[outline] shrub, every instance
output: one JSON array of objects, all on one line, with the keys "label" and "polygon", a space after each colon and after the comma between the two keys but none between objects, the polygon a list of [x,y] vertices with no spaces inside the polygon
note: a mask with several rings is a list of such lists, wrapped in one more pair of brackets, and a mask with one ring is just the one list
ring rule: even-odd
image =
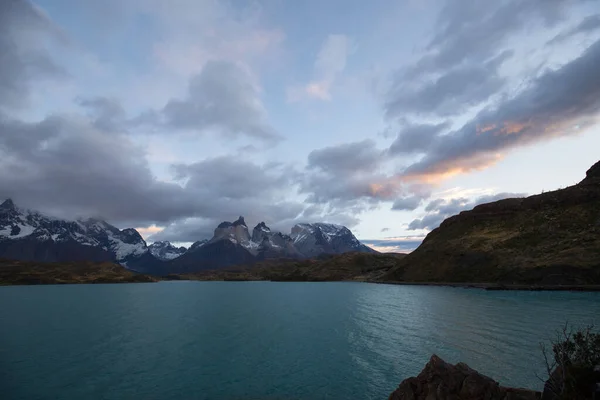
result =
[{"label": "shrub", "polygon": [[542,349],[549,377],[544,388],[544,399],[576,400],[592,399],[596,387],[596,383],[600,381],[600,377],[596,367],[600,365],[600,333],[594,333],[592,325],[574,332],[567,324],[557,335],[556,339],[552,343],[552,357],[549,357],[546,347],[542,344]]}]

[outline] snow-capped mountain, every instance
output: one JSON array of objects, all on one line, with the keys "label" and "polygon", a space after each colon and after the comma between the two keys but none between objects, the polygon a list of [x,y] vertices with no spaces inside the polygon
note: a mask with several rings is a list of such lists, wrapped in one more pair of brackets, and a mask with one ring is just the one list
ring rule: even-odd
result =
[{"label": "snow-capped mountain", "polygon": [[160,260],[164,261],[168,260],[172,260],[184,254],[188,250],[184,247],[177,247],[173,245],[168,241],[157,241],[148,246],[148,249],[153,256]]},{"label": "snow-capped mountain", "polygon": [[42,262],[91,261],[112,261],[139,272],[162,274],[193,272],[205,269],[213,269],[237,265],[247,265],[260,260],[282,258],[309,258],[325,254],[336,254],[353,251],[375,252],[360,243],[348,229],[342,226],[322,223],[295,225],[290,235],[273,231],[263,222],[255,226],[251,236],[243,216],[232,222],[223,222],[217,226],[211,239],[197,241],[189,249],[177,248],[168,242],[156,242],[149,246],[135,229],[119,229],[104,221],[96,219],[62,220],[44,215],[38,212],[19,208],[9,199],[0,204],[0,258]]},{"label": "snow-capped mountain", "polygon": [[292,228],[291,235],[295,248],[306,258],[316,257],[322,254],[339,254],[349,252],[375,252],[374,250],[362,244],[352,233],[349,229],[343,226],[339,225],[324,223],[314,223],[310,224],[297,224]]},{"label": "snow-capped mountain", "polygon": [[242,265],[265,259],[284,258],[310,258],[325,254],[340,254],[346,252],[376,252],[360,243],[348,228],[342,226],[322,223],[308,224],[299,224],[293,227],[291,235],[273,231],[263,222],[256,225],[250,235],[247,226],[243,217],[239,217],[236,221],[232,222],[225,221],[218,225],[211,239],[194,243],[186,253],[170,262],[168,270],[174,272],[191,272],[206,269],[212,269],[235,265]]},{"label": "snow-capped mountain", "polygon": [[95,219],[89,219],[73,221],[63,220],[47,216],[35,211],[21,209],[15,206],[12,200],[8,199],[0,205],[0,257],[6,258],[45,262],[76,261],[84,260],[99,261],[115,261],[125,266],[132,267],[139,261],[143,259],[145,263],[152,262],[147,258],[149,252],[145,242],[139,233],[134,229],[127,229],[121,230],[103,221]]}]

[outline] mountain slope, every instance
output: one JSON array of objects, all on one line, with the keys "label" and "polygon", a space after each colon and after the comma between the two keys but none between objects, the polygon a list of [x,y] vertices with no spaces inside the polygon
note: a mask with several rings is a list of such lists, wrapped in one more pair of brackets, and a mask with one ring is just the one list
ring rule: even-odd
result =
[{"label": "mountain slope", "polygon": [[472,211],[465,211],[444,221],[439,228],[433,230],[416,250],[408,255],[394,268],[381,279],[390,281],[469,282],[519,283],[536,284],[600,284],[600,161],[587,171],[586,178],[578,184],[567,188],[525,198],[507,199],[477,206]]},{"label": "mountain slope", "polygon": [[273,231],[263,222],[257,224],[250,235],[244,218],[240,216],[235,222],[223,222],[215,229],[213,237],[207,242],[195,242],[186,253],[166,264],[165,271],[169,273],[191,273],[206,270],[218,269],[236,265],[246,265],[265,260],[283,260],[312,258],[325,254],[338,254],[350,252],[370,252],[375,253],[375,251],[361,244],[354,236],[348,228],[337,225],[320,223],[310,224],[298,224],[292,230],[292,236]]},{"label": "mountain slope", "polygon": [[376,253],[376,251],[360,243],[348,228],[340,225],[321,223],[315,223],[311,224],[297,224],[292,229],[291,236],[295,248],[306,258],[310,258],[318,256],[322,254],[340,254],[348,252],[357,252]]},{"label": "mountain slope", "polygon": [[60,284],[75,283],[122,283],[145,282],[156,282],[155,278],[144,275],[138,274],[128,270],[121,266],[110,262],[81,262],[45,263],[9,260],[0,259],[0,285]]},{"label": "mountain slope", "polygon": [[168,241],[157,241],[148,246],[148,249],[152,255],[158,259],[163,261],[175,259],[185,253],[188,250],[184,247],[176,247]]},{"label": "mountain slope", "polygon": [[127,229],[121,230],[101,220],[93,219],[70,221],[49,217],[34,211],[17,208],[10,198],[0,205],[0,257],[10,259],[41,262],[104,261],[117,262],[134,270],[142,264],[145,268],[149,268],[156,263],[156,259],[150,255],[145,242],[139,233],[134,229]]},{"label": "mountain slope", "polygon": [[277,281],[359,281],[372,280],[396,265],[406,255],[389,253],[388,254],[360,253],[355,252],[335,255],[324,255],[316,259],[290,260],[266,260],[258,262],[250,266],[241,266],[224,268],[216,270],[208,270],[179,276],[178,279],[205,280],[225,280],[248,281],[264,280]]}]

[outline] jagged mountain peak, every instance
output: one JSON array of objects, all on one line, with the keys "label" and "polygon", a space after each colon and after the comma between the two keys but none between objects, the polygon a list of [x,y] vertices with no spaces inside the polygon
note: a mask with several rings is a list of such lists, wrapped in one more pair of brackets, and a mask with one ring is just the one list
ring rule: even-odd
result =
[{"label": "jagged mountain peak", "polygon": [[8,198],[1,204],[0,205],[0,209],[5,210],[16,210],[16,207],[12,199]]},{"label": "jagged mountain peak", "polygon": [[270,228],[266,225],[264,221],[256,225],[254,229],[257,230],[267,231],[270,232]]},{"label": "jagged mountain peak", "polygon": [[239,216],[239,218],[235,221],[233,223],[228,221],[224,221],[219,224],[218,227],[219,228],[225,228],[233,226],[233,227],[238,226],[243,226],[247,227],[243,216]]},{"label": "jagged mountain peak", "polygon": [[148,248],[151,254],[157,258],[163,261],[172,260],[179,257],[188,250],[184,247],[177,247],[168,241],[157,241],[148,246]]},{"label": "jagged mountain peak", "polygon": [[233,224],[233,226],[244,225],[242,226],[247,226],[246,224],[243,216],[239,216],[239,217]]},{"label": "jagged mountain peak", "polygon": [[[136,230],[131,228],[120,230],[114,226],[102,220],[95,218],[72,220],[59,219],[42,214],[36,211],[16,208],[12,201],[7,200],[0,205],[0,257],[42,262],[87,260],[92,261],[115,261],[128,266],[133,266],[140,257],[149,256],[147,246],[142,236]],[[152,262],[152,258],[145,261]]]}]

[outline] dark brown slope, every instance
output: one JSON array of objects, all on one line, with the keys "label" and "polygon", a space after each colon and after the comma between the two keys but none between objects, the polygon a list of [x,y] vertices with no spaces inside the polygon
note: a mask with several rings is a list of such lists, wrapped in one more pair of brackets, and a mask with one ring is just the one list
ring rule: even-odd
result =
[{"label": "dark brown slope", "polygon": [[513,284],[569,285],[600,284],[600,161],[587,171],[586,178],[578,184],[567,188],[520,199],[507,199],[479,206],[449,218],[427,236],[419,248],[400,261],[398,265],[382,277],[388,281],[427,282],[483,282]]},{"label": "dark brown slope", "polygon": [[45,263],[0,259],[0,285],[54,284],[89,283],[119,283],[152,282],[156,281],[155,278],[144,275],[138,274],[128,270],[121,266],[110,262],[79,262]]},{"label": "dark brown slope", "polygon": [[346,253],[339,255],[331,255],[323,256],[317,259],[301,260],[269,260],[257,263],[251,266],[246,266],[208,271],[174,277],[181,279],[206,280],[236,280],[251,281],[258,280],[281,281],[353,281],[372,280],[391,269],[405,255],[392,253],[384,254],[354,253]]}]

